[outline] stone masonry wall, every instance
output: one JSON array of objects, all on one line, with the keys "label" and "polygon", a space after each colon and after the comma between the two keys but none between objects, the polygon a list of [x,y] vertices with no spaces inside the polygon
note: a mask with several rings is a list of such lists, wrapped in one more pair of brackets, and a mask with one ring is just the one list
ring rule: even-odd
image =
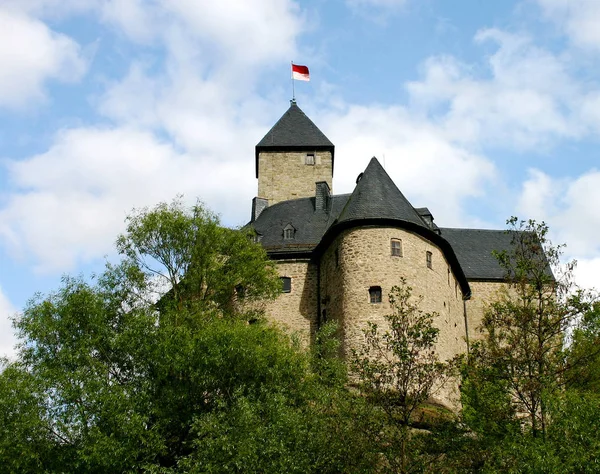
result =
[{"label": "stone masonry wall", "polygon": [[287,332],[298,337],[304,346],[309,346],[316,330],[317,318],[317,265],[305,260],[286,260],[277,262],[277,269],[281,277],[291,277],[291,293],[281,293],[277,299],[266,304],[266,317]]},{"label": "stone masonry wall", "polygon": [[[367,328],[367,322],[374,322],[385,328],[384,316],[391,313],[388,295],[392,287],[398,283],[403,275],[412,288],[414,297],[423,296],[420,306],[423,311],[439,313],[433,324],[440,329],[437,351],[442,360],[447,360],[466,351],[465,329],[462,295],[460,288],[441,250],[429,241],[416,234],[397,228],[372,228],[349,229],[338,236],[323,256],[321,264],[321,296],[328,319],[339,321],[344,354],[348,357],[353,349],[364,345],[363,329]],[[449,406],[456,407],[458,402],[458,382],[454,380],[449,382],[434,395],[434,399]],[[370,303],[369,288],[373,286],[380,286],[382,290],[382,303]],[[391,256],[391,238],[402,240],[402,257]],[[432,252],[432,268],[427,268],[426,251]]]},{"label": "stone masonry wall", "polygon": [[[441,250],[426,239],[405,230],[394,228],[358,228],[345,231],[334,241],[322,258],[321,292],[328,318],[340,321],[342,328],[344,349],[347,354],[351,348],[360,346],[363,342],[363,329],[367,327],[367,321],[383,322],[383,317],[392,311],[387,296],[393,285],[398,284],[401,276],[405,277],[409,285],[413,287],[413,297],[424,296],[420,307],[427,312],[437,312],[439,316],[433,323],[441,330],[438,342],[438,352],[444,360],[466,351],[462,294],[454,276]],[[373,286],[380,286],[382,290],[382,303],[370,304],[369,288]],[[392,238],[402,239],[403,257],[392,256],[390,242]],[[426,266],[426,251],[432,252],[432,269]],[[338,253],[338,260],[336,264],[336,249]]]},{"label": "stone masonry wall", "polygon": [[[259,152],[258,177],[258,197],[267,199],[270,205],[287,200],[315,196],[315,182],[326,181],[332,191],[332,160],[331,153],[326,151],[313,151],[307,150],[302,152]],[[314,153],[315,159],[315,165],[305,165],[306,153]]]},{"label": "stone masonry wall", "polygon": [[466,303],[467,320],[469,341],[472,342],[482,338],[482,334],[479,329],[481,325],[484,314],[489,304],[495,301],[498,301],[502,294],[508,291],[508,284],[501,282],[481,282],[471,281],[469,284],[471,288],[471,298]]}]

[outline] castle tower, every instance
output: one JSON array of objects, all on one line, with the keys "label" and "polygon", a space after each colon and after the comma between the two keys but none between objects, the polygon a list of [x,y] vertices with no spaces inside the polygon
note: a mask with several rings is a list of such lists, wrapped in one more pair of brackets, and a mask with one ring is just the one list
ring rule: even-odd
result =
[{"label": "castle tower", "polygon": [[332,184],[334,152],[334,145],[303,112],[298,106],[295,101],[291,101],[290,107],[279,120],[256,146],[256,176],[258,180],[258,196],[254,201],[260,201],[260,207],[266,207],[282,201],[306,197],[315,197],[316,182],[326,182],[331,192]]}]

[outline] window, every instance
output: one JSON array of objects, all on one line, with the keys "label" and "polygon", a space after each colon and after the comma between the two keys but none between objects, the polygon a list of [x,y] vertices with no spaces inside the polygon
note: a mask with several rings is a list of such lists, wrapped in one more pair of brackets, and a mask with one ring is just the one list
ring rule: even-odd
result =
[{"label": "window", "polygon": [[394,256],[402,257],[403,256],[402,249],[402,241],[399,239],[391,239],[391,255]]},{"label": "window", "polygon": [[381,303],[382,301],[382,291],[380,286],[375,286],[369,288],[370,303],[374,304],[377,303]]},{"label": "window", "polygon": [[429,251],[427,251],[426,254],[426,263],[428,268],[432,269],[432,253]]},{"label": "window", "polygon": [[285,293],[290,293],[291,291],[291,278],[289,277],[281,277],[280,279],[282,283],[282,292]]},{"label": "window", "polygon": [[296,229],[290,224],[289,224],[284,228],[283,233],[284,239],[287,240],[294,239]]},{"label": "window", "polygon": [[315,155],[313,154],[307,154],[305,158],[305,164],[308,165],[315,165]]}]

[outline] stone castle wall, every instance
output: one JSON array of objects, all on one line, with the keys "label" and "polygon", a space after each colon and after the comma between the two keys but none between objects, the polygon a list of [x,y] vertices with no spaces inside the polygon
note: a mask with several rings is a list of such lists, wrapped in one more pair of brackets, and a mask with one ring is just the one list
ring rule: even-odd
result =
[{"label": "stone castle wall", "polygon": [[[438,341],[438,353],[442,359],[450,359],[455,355],[466,351],[464,314],[461,290],[441,250],[429,241],[416,234],[397,228],[368,228],[363,227],[343,231],[329,247],[323,256],[321,267],[321,295],[328,319],[339,320],[345,355],[349,355],[350,350],[361,346],[364,341],[363,331],[368,321],[383,324],[385,315],[392,311],[387,297],[392,287],[399,283],[401,277],[405,277],[408,283],[413,289],[413,297],[424,296],[420,307],[426,312],[437,312],[438,316],[433,323],[441,330]],[[401,239],[403,257],[391,256],[390,239]],[[370,303],[369,288],[377,286],[382,288],[382,303]],[[432,252],[432,269],[426,266],[426,251]]]},{"label": "stone castle wall", "polygon": [[317,265],[306,260],[288,260],[277,262],[277,269],[281,277],[291,277],[291,292],[283,293],[275,300],[266,303],[265,312],[268,319],[289,333],[299,338],[306,348],[311,342],[317,328]]},{"label": "stone castle wall", "polygon": [[488,306],[495,301],[500,300],[502,294],[507,292],[509,288],[507,283],[498,281],[490,282],[484,282],[470,281],[469,284],[471,288],[471,298],[466,302],[467,324],[469,341],[472,342],[481,339],[482,335],[480,329],[485,312]]},{"label": "stone castle wall", "polygon": [[310,150],[301,152],[259,152],[258,169],[258,197],[267,199],[269,205],[288,200],[315,196],[315,182],[326,181],[332,190],[332,157],[329,151],[314,151],[315,165],[307,165],[305,159]]}]

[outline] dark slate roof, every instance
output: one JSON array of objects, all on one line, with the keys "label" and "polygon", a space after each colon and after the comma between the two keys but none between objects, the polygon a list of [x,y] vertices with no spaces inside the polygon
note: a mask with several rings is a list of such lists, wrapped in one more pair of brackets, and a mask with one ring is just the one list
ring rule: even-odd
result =
[{"label": "dark slate roof", "polygon": [[305,114],[298,106],[295,101],[292,101],[290,107],[262,139],[256,146],[255,157],[256,155],[256,177],[258,177],[258,156],[261,151],[314,150],[326,150],[331,152],[333,161],[334,145],[321,131]]},{"label": "dark slate roof", "polygon": [[375,157],[373,157],[358,182],[351,196],[339,217],[337,224],[355,220],[388,219],[398,220],[411,223],[419,226],[428,227],[415,209],[400,191]]},{"label": "dark slate roof", "polygon": [[[252,224],[255,230],[260,236],[263,247],[273,256],[277,254],[310,253],[319,243],[327,230],[335,220],[348,200],[349,194],[333,196],[329,199],[328,211],[315,210],[315,197],[304,198],[281,202],[266,208]],[[283,230],[290,223],[296,230],[293,240],[283,240]]]},{"label": "dark slate roof", "polygon": [[466,229],[454,228],[441,228],[441,235],[452,245],[461,266],[468,280],[503,280],[506,275],[506,270],[500,266],[497,259],[493,255],[493,251],[510,251],[512,243],[512,235],[503,230]]}]

